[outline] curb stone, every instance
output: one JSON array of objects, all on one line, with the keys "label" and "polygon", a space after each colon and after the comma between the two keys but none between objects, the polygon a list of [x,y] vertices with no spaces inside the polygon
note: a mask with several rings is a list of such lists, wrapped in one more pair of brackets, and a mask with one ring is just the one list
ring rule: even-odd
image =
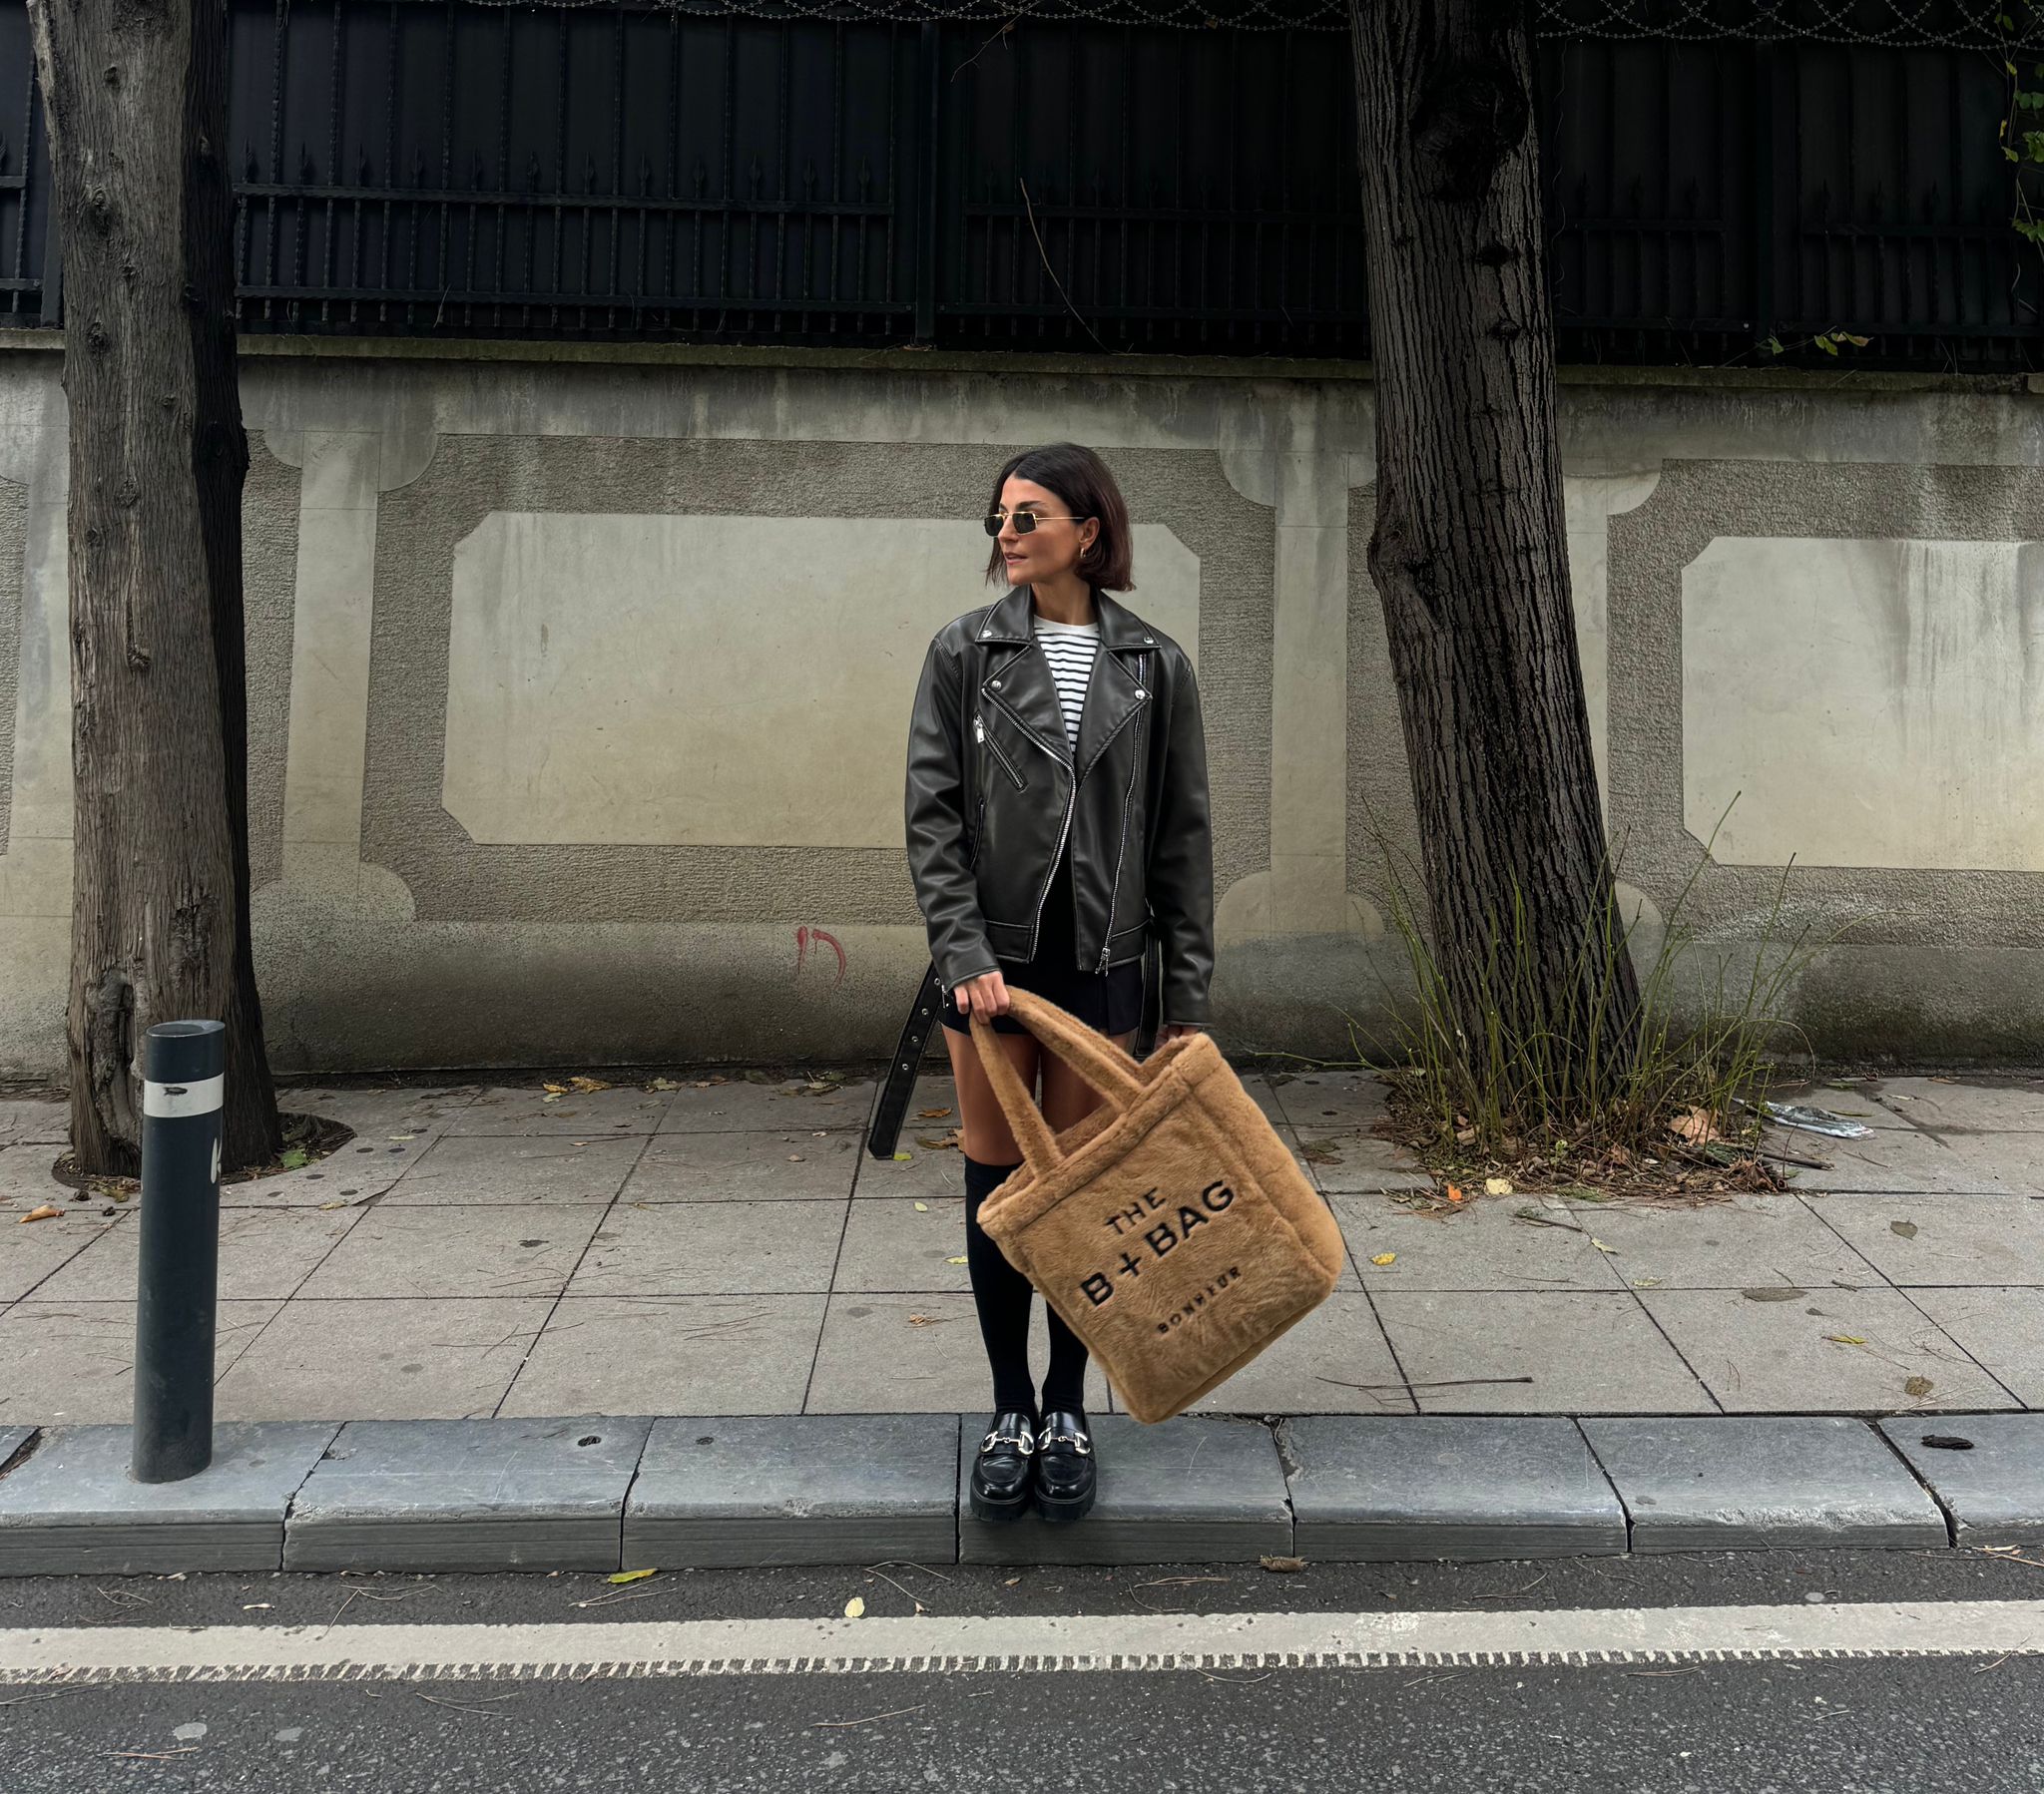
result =
[{"label": "curb stone", "polygon": [[1625,1510],[1573,1420],[1539,1417],[1481,1418],[1446,1417],[1306,1416],[1281,1420],[1277,1437],[1285,1456],[1298,1556],[1325,1561],[1484,1560],[1623,1555],[1629,1543]]},{"label": "curb stone", "polygon": [[[601,1570],[879,1562],[1038,1564],[1251,1563],[1264,1556],[1465,1560],[1763,1548],[1928,1548],[2044,1540],[2044,1413],[1858,1420],[1840,1417],[1499,1418],[1424,1416],[1296,1416],[1264,1420],[1196,1415],[1147,1429],[1125,1416],[1098,1417],[1102,1497],[1086,1522],[1053,1529],[1034,1517],[1000,1528],[973,1522],[963,1498],[981,1417],[928,1415],[507,1420],[222,1425],[212,1468],[185,1482],[144,1488],[128,1480],[128,1427],[1,1428],[0,1575],[334,1569]],[[1941,1449],[1925,1439],[1961,1439],[1972,1449]]]},{"label": "curb stone", "polygon": [[1941,1511],[1876,1431],[1852,1418],[1717,1416],[1682,1419],[1584,1419],[1581,1428],[1625,1505],[1634,1553],[1761,1549],[1898,1549],[1947,1547],[1951,1543]]},{"label": "curb stone", "polygon": [[1879,1429],[1931,1491],[1952,1522],[1955,1543],[1968,1548],[1994,1544],[2031,1545],[2044,1541],[2044,1413],[1998,1413],[1885,1420]]}]

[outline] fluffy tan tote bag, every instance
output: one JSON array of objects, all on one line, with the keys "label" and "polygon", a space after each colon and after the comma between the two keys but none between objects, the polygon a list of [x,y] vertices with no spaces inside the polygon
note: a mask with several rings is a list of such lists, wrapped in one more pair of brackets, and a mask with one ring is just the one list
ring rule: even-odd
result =
[{"label": "fluffy tan tote bag", "polygon": [[1010,991],[1013,1015],[1104,1098],[1101,1106],[1062,1134],[1053,1134],[984,1017],[972,1016],[972,1036],[1025,1160],[983,1204],[979,1221],[1098,1359],[1126,1409],[1146,1424],[1166,1420],[1210,1392],[1328,1296],[1345,1260],[1337,1221],[1212,1040],[1204,1032],[1178,1037],[1140,1064],[1105,1037],[1033,992]]}]

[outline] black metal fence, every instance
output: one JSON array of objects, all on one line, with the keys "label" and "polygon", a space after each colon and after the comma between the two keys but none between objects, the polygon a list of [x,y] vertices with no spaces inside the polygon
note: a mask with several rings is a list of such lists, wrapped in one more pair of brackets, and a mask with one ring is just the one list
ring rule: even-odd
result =
[{"label": "black metal fence", "polygon": [[[450,0],[235,0],[231,67],[243,327],[299,332],[603,336],[1316,356],[1368,353],[1350,70],[1340,8],[1309,0],[1278,11],[1244,0],[1206,29],[1092,16],[1001,18],[830,16],[827,0],[719,11],[714,3],[510,5]],[[1918,29],[1859,42],[1695,29],[1705,0],[1543,0],[1538,80],[1560,351],[1571,360],[1727,363],[1842,354],[1867,363],[1995,370],[2044,366],[2044,252],[2010,224],[2017,175],[2002,152],[2009,80],[1994,42],[1934,27],[1979,9],[1883,3],[1862,12],[1914,14]],[[20,323],[57,321],[44,156],[21,0],[0,0],[0,300]]]}]

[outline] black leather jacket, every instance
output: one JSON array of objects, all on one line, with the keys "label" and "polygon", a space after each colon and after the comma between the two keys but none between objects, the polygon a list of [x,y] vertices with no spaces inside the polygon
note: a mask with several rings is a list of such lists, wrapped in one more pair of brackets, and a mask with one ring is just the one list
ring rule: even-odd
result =
[{"label": "black leather jacket", "polygon": [[1078,967],[1099,972],[1157,949],[1157,1016],[1162,1023],[1208,1023],[1214,948],[1211,824],[1203,726],[1195,671],[1180,646],[1104,592],[1092,591],[1101,640],[1073,755],[1048,662],[1032,635],[1033,593],[1023,586],[943,627],[930,643],[911,713],[905,787],[905,822],[910,872],[933,955],[873,1112],[868,1149],[889,1153],[940,996],[997,963],[1033,957],[1057,853],[1070,842]]}]

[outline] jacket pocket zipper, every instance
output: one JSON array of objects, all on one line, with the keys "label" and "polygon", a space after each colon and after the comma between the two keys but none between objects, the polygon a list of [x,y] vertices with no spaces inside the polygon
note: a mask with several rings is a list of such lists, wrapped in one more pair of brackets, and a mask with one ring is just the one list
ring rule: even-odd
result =
[{"label": "jacket pocket zipper", "polygon": [[999,744],[985,730],[982,719],[975,714],[975,740],[988,748],[1007,774],[1017,790],[1026,789],[1026,779],[1013,764]]}]

